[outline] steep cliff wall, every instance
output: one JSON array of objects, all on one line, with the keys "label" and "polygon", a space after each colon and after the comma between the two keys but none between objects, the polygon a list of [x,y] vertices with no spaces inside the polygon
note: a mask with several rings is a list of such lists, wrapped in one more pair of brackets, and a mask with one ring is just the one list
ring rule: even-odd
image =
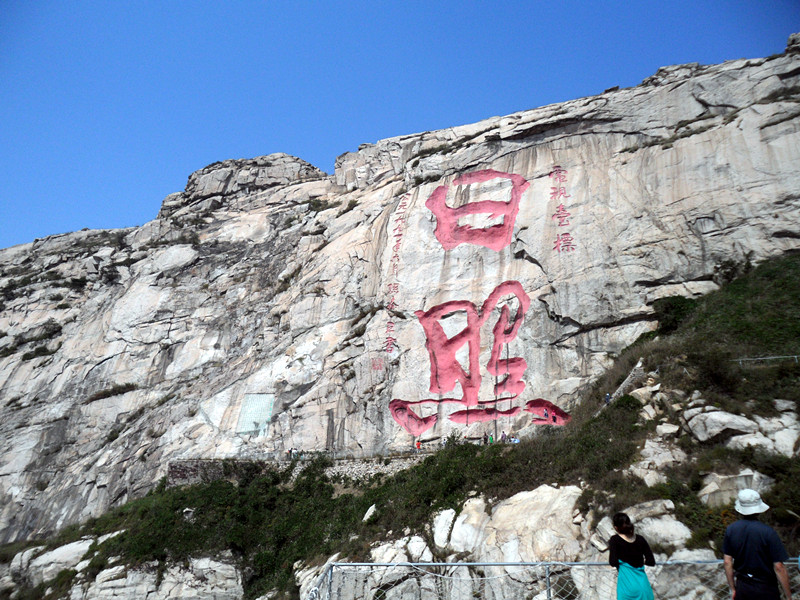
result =
[{"label": "steep cliff wall", "polygon": [[457,429],[469,437],[501,429],[529,435],[541,421],[564,423],[582,388],[602,371],[612,355],[654,326],[651,303],[662,296],[705,294],[742,265],[800,247],[800,57],[792,47],[784,55],[712,66],[686,65],[662,69],[639,86],[440,131],[387,139],[339,157],[332,177],[287,154],[218,163],[191,175],[185,191],[167,197],[157,219],[135,229],[68,233],[0,251],[0,440],[0,541],[10,541],[94,515],[145,490],[165,474],[170,459],[271,456],[293,447],[361,456],[409,447],[416,435],[426,444]]}]

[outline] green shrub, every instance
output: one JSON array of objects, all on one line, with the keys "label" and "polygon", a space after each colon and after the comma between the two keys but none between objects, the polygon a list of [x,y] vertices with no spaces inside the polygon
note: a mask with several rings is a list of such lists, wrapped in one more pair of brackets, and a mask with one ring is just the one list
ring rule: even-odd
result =
[{"label": "green shrub", "polygon": [[326,200],[318,198],[312,198],[309,202],[309,209],[313,212],[318,212],[329,209],[337,207],[342,203],[340,202],[330,202]]},{"label": "green shrub", "polygon": [[138,388],[137,384],[130,383],[125,384],[115,385],[109,388],[96,392],[87,398],[84,403],[90,403],[102,399],[123,394]]},{"label": "green shrub", "polygon": [[659,324],[658,331],[659,334],[665,334],[673,332],[678,329],[678,326],[688,318],[694,311],[697,305],[697,301],[692,299],[677,296],[656,300],[653,304]]},{"label": "green shrub", "polygon": [[77,278],[71,278],[68,283],[68,285],[71,289],[79,291],[84,289],[88,281],[86,277],[79,277]]},{"label": "green shrub", "polygon": [[354,209],[358,204],[358,203],[355,199],[351,199],[348,203],[338,214],[338,216],[340,216]]}]

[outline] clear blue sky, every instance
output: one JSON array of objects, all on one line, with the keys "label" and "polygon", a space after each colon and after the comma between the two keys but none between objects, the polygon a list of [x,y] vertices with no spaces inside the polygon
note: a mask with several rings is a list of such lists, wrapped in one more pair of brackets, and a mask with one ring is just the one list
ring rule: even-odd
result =
[{"label": "clear blue sky", "polygon": [[783,51],[789,34],[800,29],[800,0],[546,1],[512,2],[426,1],[165,1],[0,0],[0,162],[3,174],[0,190],[0,248],[82,228],[112,228],[139,225],[154,218],[165,195],[183,189],[189,173],[215,161],[287,151],[330,173],[337,155],[383,138],[464,124],[495,116],[598,93],[615,85],[634,86],[664,65],[692,62],[711,64],[730,59],[765,56]]}]

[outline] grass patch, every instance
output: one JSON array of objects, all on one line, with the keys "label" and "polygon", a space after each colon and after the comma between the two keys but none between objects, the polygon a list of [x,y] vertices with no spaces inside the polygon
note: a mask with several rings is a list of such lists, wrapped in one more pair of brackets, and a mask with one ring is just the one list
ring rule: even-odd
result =
[{"label": "grass patch", "polygon": [[102,399],[123,394],[138,388],[137,384],[129,383],[116,385],[111,387],[97,392],[88,397],[85,402],[86,404]]},{"label": "grass patch", "polygon": [[354,209],[358,204],[358,203],[355,199],[351,199],[348,203],[338,214],[338,216],[341,216],[346,213]]},{"label": "grass patch", "polygon": [[750,269],[746,264],[729,268],[741,275],[718,290],[698,299],[668,298],[656,301],[654,305],[659,322],[657,337],[647,335],[622,352],[615,365],[597,381],[590,396],[597,403],[604,392],[615,390],[639,358],[643,358],[645,371],[658,371],[662,382],[669,387],[687,390],[699,389],[715,401],[727,402],[741,412],[748,410],[746,404],[754,402],[761,404],[761,410],[768,411],[773,398],[800,401],[800,375],[797,364],[792,361],[738,362],[738,358],[799,355],[800,351],[800,296],[796,292],[800,287],[800,254],[789,254]]},{"label": "grass patch", "polygon": [[322,199],[316,198],[312,198],[309,202],[309,210],[313,212],[318,212],[340,206],[341,202],[332,202]]},{"label": "grass patch", "polygon": [[[792,356],[800,353],[800,254],[793,253],[757,266],[727,264],[722,266],[736,277],[717,291],[698,299],[668,298],[653,303],[660,323],[655,337],[642,338],[622,352],[615,365],[595,385],[588,397],[588,404],[599,407],[603,393],[615,390],[639,358],[643,358],[645,372],[658,371],[660,380],[668,389],[699,390],[707,402],[733,414],[771,416],[777,414],[773,399],[791,400],[800,406],[800,365],[792,359],[738,362],[744,357]],[[703,474],[711,472],[732,474],[747,466],[774,478],[778,483],[764,498],[772,508],[762,518],[777,529],[791,554],[800,552],[797,532],[800,507],[800,459],[765,455],[752,450],[734,451],[719,445],[698,443],[685,435],[679,444],[689,455],[688,461],[668,474],[668,482],[642,494],[643,499],[652,494],[673,500],[676,506],[676,516],[694,531],[689,547],[707,547],[710,540],[720,549],[725,527],[736,517],[731,506],[713,509],[702,504],[697,497]],[[603,495],[588,491],[585,506],[602,504]]]},{"label": "grass patch", "polygon": [[50,349],[45,345],[40,345],[30,352],[26,352],[22,355],[21,360],[26,361],[39,357],[48,356],[52,355],[56,353],[60,347],[60,345],[54,349]]},{"label": "grass patch", "polygon": [[49,319],[43,324],[35,329],[39,332],[34,335],[21,335],[15,337],[15,344],[19,346],[23,344],[51,340],[61,334],[62,330],[62,326],[53,319]]}]

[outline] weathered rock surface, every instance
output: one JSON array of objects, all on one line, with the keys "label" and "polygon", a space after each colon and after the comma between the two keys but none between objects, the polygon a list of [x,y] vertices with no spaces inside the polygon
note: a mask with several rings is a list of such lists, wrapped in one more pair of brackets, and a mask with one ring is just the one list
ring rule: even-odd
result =
[{"label": "weathered rock surface", "polygon": [[241,600],[243,593],[240,574],[231,563],[207,558],[189,559],[189,567],[173,566],[167,569],[160,581],[155,566],[139,568],[128,568],[122,565],[109,568],[100,572],[93,581],[75,585],[71,591],[70,600],[90,600],[112,598],[144,598],[156,600]]},{"label": "weathered rock surface", "polygon": [[727,505],[735,499],[739,490],[747,488],[755,490],[762,494],[770,489],[774,483],[773,479],[750,469],[744,469],[734,475],[724,475],[713,473],[708,474],[703,480],[704,487],[698,492],[699,500],[712,507],[717,507]]},{"label": "weathered rock surface", "polygon": [[559,489],[548,486],[541,486],[535,490],[520,493],[496,505],[488,515],[484,498],[475,498],[467,501],[454,523],[447,543],[442,545],[444,549],[454,553],[467,552],[477,561],[490,562],[509,562],[554,560],[573,561],[580,551],[580,544],[576,541],[581,529],[573,523],[572,514],[581,490],[573,485]]},{"label": "weathered rock surface", "polygon": [[[137,229],[81,231],[0,250],[0,543],[40,534],[89,517],[149,490],[165,474],[170,459],[281,457],[290,448],[369,456],[409,449],[414,435],[428,445],[457,430],[471,438],[495,429],[532,433],[541,423],[564,422],[580,391],[609,364],[612,355],[653,328],[652,301],[668,295],[702,295],[749,261],[756,262],[800,247],[800,54],[662,69],[642,85],[445,130],[397,137],[343,155],[327,176],[293,156],[273,155],[246,161],[223,161],[192,174],[184,192],[167,197],[158,218]],[[742,437],[758,435],[786,453],[796,439],[750,419],[726,430]],[[701,410],[696,435],[710,436],[720,415]],[[466,543],[467,522],[455,524],[449,544]],[[766,444],[762,438],[731,438],[731,444]]]},{"label": "weathered rock surface", "polygon": [[41,554],[30,560],[24,571],[21,569],[15,572],[12,568],[12,577],[17,575],[24,579],[34,587],[41,583],[55,578],[62,569],[76,569],[94,541],[92,538],[71,543]]},{"label": "weathered rock surface", "polygon": [[[372,552],[372,562],[382,564],[382,568],[358,570],[354,568],[335,582],[335,588],[345,597],[373,597],[379,589],[389,597],[436,598],[436,573],[459,578],[473,585],[461,583],[461,593],[448,589],[453,598],[470,598],[476,590],[479,597],[511,598],[524,593],[543,600],[547,597],[543,585],[546,572],[517,565],[464,567],[463,563],[511,563],[547,561],[607,562],[607,541],[614,533],[610,517],[604,517],[595,529],[588,528],[586,519],[573,518],[573,509],[581,490],[570,485],[559,489],[545,485],[531,491],[518,494],[489,509],[484,498],[472,498],[466,502],[460,514],[447,510],[434,517],[433,528],[436,549],[429,548],[422,537],[410,536],[377,546]],[[658,560],[711,560],[715,558],[712,551],[688,551],[683,546],[690,536],[688,528],[673,516],[674,504],[667,499],[638,504],[626,509],[636,525],[637,530],[652,543],[670,551],[669,555],[659,555]],[[571,569],[553,567],[552,574],[554,587],[564,589],[588,589],[590,598],[604,598],[603,590],[613,591],[615,575],[611,568]],[[320,567],[297,566],[297,578],[302,598],[315,598],[313,590],[326,583],[323,577],[331,563],[342,560],[337,555]],[[438,554],[438,562],[462,563],[456,566],[443,566],[428,575],[409,577],[409,568],[397,563],[428,562]],[[697,590],[702,588],[696,580],[697,572],[688,569],[669,579],[692,575]],[[662,596],[672,598],[683,597],[664,590]]]},{"label": "weathered rock surface", "polygon": [[700,398],[681,414],[687,427],[695,438],[702,442],[716,439],[725,440],[728,447],[742,449],[751,446],[759,448],[769,453],[775,453],[790,457],[797,453],[797,441],[800,436],[800,427],[795,410],[794,403],[776,400],[775,405],[780,414],[776,417],[769,418],[756,416],[751,419],[744,416],[729,413],[705,404]]},{"label": "weathered rock surface", "polygon": [[652,486],[658,483],[666,482],[666,478],[661,471],[681,463],[687,458],[685,452],[662,440],[648,438],[641,452],[641,460],[630,466],[630,472],[645,481],[648,486]]}]

